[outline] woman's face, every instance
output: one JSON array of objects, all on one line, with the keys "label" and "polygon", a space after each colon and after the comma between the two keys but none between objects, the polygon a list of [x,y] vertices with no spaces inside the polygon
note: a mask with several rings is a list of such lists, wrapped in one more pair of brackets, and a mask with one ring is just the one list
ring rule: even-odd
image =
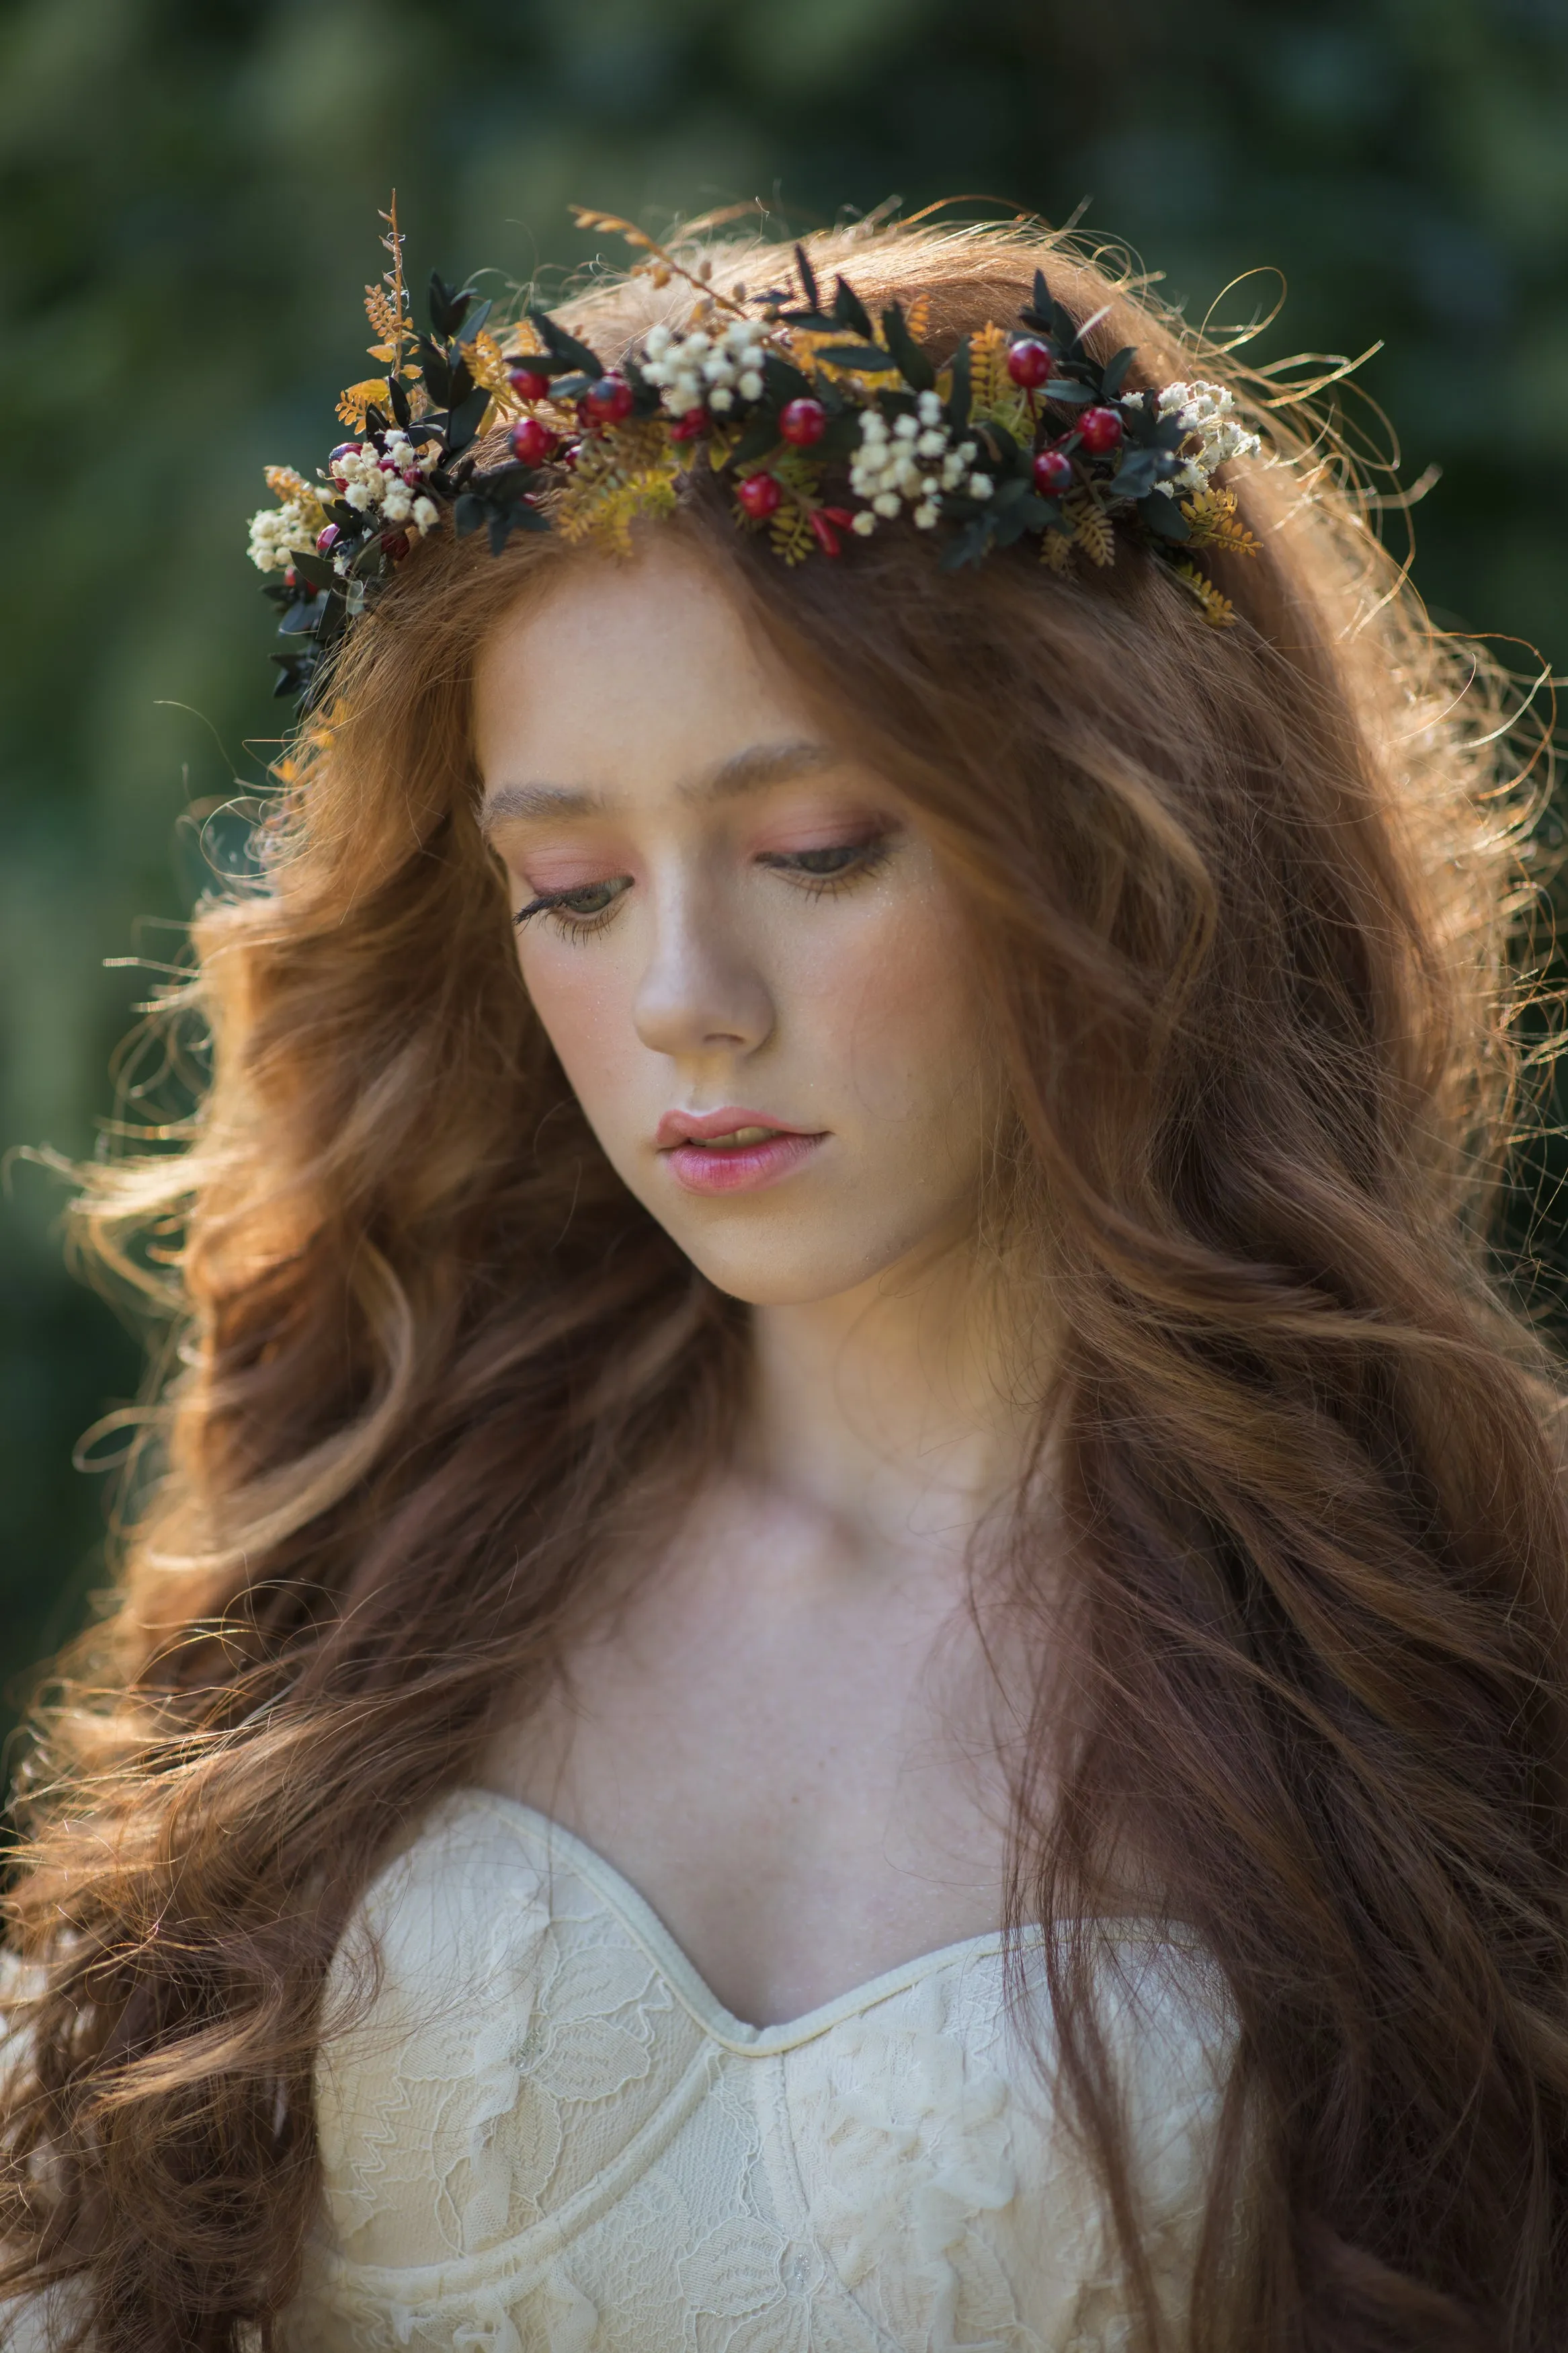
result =
[{"label": "woman's face", "polygon": [[486,831],[510,874],[522,978],[605,1154],[629,1188],[719,1289],[754,1304],[801,1304],[844,1293],[969,1231],[994,1094],[984,1014],[955,900],[910,809],[889,782],[835,745],[831,726],[752,633],[719,575],[686,547],[656,542],[627,565],[589,558],[565,566],[544,602],[523,604],[496,628],[478,664],[476,720]]}]

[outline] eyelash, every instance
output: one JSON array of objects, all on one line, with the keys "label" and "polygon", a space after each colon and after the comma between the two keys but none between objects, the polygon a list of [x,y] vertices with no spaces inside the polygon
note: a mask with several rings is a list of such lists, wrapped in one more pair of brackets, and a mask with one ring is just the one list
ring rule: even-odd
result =
[{"label": "eyelash", "polygon": [[[770,870],[793,875],[811,900],[839,893],[870,876],[885,863],[892,845],[885,833],[863,841],[795,852],[763,853],[756,862]],[[577,886],[570,891],[540,893],[512,917],[519,929],[538,914],[551,915],[562,935],[580,942],[605,926],[616,912],[616,903],[630,885],[630,877],[614,877],[602,883]],[[618,884],[606,906],[585,913],[573,912],[570,901],[584,897]],[[836,870],[814,871],[800,861],[810,859],[847,857],[853,862]]]}]

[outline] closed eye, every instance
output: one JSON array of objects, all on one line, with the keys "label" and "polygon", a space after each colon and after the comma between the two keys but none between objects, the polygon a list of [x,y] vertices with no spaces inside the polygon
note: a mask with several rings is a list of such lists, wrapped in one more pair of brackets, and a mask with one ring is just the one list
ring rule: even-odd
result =
[{"label": "closed eye", "polygon": [[758,853],[757,864],[792,876],[809,888],[813,895],[846,886],[872,873],[885,862],[891,849],[891,837],[885,833],[858,841],[794,850]]},{"label": "closed eye", "polygon": [[620,876],[563,890],[542,892],[517,912],[512,922],[519,928],[539,914],[553,917],[561,930],[578,937],[601,927],[613,913],[616,902],[631,885],[631,877]]}]

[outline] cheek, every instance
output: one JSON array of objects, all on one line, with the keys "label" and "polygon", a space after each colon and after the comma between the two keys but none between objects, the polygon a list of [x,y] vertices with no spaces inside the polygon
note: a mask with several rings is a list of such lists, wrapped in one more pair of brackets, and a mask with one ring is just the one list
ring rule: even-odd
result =
[{"label": "cheek", "polygon": [[873,921],[826,935],[819,956],[800,960],[796,1000],[804,1036],[820,1070],[889,1140],[912,1141],[911,1130],[938,1127],[962,1153],[966,1128],[977,1125],[989,1071],[983,1008],[967,938],[955,908],[935,883],[881,908]]},{"label": "cheek", "polygon": [[570,1082],[591,1116],[617,1092],[615,1082],[636,1049],[631,1015],[632,986],[600,944],[576,944],[542,941],[521,949],[519,961],[529,997]]}]

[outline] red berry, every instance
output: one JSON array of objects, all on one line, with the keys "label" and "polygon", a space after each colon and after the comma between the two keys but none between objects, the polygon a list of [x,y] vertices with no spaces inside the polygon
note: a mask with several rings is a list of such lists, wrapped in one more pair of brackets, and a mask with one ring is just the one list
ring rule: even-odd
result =
[{"label": "red berry", "polygon": [[784,440],[794,446],[805,448],[813,446],[822,438],[827,425],[826,411],[821,403],[811,397],[800,397],[788,402],[780,415],[780,431]]},{"label": "red berry", "polygon": [[749,476],[737,485],[736,495],[745,512],[754,520],[763,520],[776,512],[782,502],[783,493],[781,486],[773,475],[763,472]]},{"label": "red berry", "polygon": [[1047,383],[1054,372],[1054,358],[1047,346],[1037,340],[1026,339],[1015,343],[1008,351],[1006,364],[1009,375],[1014,383],[1026,389],[1037,390]]},{"label": "red berry", "polygon": [[840,554],[841,544],[839,535],[824,511],[812,512],[809,517],[810,525],[825,554],[835,558]]},{"label": "red berry", "polygon": [[531,466],[542,466],[550,457],[555,448],[555,436],[538,418],[529,417],[519,422],[512,427],[510,438],[513,454],[519,461]]},{"label": "red berry", "polygon": [[339,526],[330,522],[319,534],[316,541],[317,553],[326,554],[335,543],[340,535]]},{"label": "red berry", "polygon": [[406,468],[402,470],[401,479],[405,485],[411,489],[417,489],[423,487],[424,476],[416,468]]},{"label": "red berry", "polygon": [[550,378],[534,369],[521,365],[509,370],[509,382],[513,392],[521,398],[527,401],[540,401],[549,396]]},{"label": "red berry", "polygon": [[1103,455],[1116,448],[1122,438],[1123,429],[1121,419],[1116,410],[1108,406],[1091,406],[1083,411],[1077,421],[1077,429],[1084,446],[1092,455]]},{"label": "red berry", "polygon": [[359,455],[360,444],[353,440],[335,446],[329,455],[329,464],[333,465],[350,456]]},{"label": "red berry", "polygon": [[1074,470],[1070,460],[1064,451],[1057,448],[1045,448],[1037,453],[1033,461],[1033,478],[1035,488],[1045,496],[1053,497],[1059,495],[1071,488],[1074,480]]},{"label": "red berry", "polygon": [[683,442],[700,438],[708,424],[708,412],[699,406],[687,411],[681,418],[669,428],[671,439]]},{"label": "red berry", "polygon": [[582,405],[591,422],[596,425],[610,425],[622,421],[630,414],[634,405],[634,395],[630,385],[624,377],[610,372],[592,385],[584,394]]},{"label": "red berry", "polygon": [[284,586],[292,590],[299,586],[299,575],[291,565],[285,570],[283,577]]},{"label": "red berry", "polygon": [[393,562],[400,561],[409,551],[410,542],[406,533],[399,531],[386,533],[382,535],[380,543],[384,554]]}]

